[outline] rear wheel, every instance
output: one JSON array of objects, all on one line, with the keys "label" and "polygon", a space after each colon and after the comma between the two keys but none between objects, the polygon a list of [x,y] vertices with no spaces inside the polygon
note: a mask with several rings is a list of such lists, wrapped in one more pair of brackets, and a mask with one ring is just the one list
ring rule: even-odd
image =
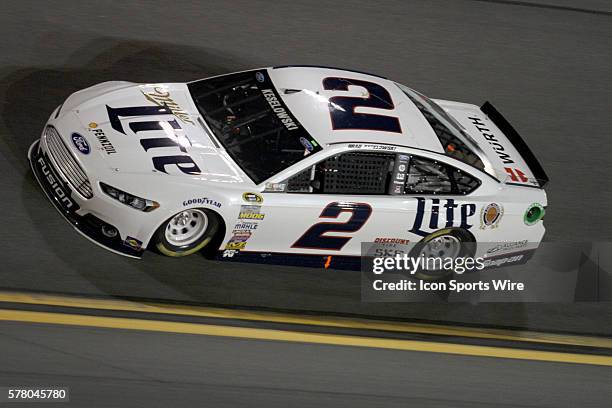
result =
[{"label": "rear wheel", "polygon": [[[473,256],[475,249],[472,236],[465,230],[453,228],[436,231],[424,238],[420,243],[416,245],[411,254],[412,257],[437,258],[444,260],[448,258],[453,259],[464,257]],[[449,277],[454,271],[450,269],[429,269],[421,268],[415,272],[415,277],[424,280],[440,280]]]},{"label": "rear wheel", "polygon": [[154,236],[154,241],[156,249],[161,253],[167,256],[178,257],[190,255],[206,247],[213,239],[219,229],[219,216],[210,210],[202,209],[187,209],[176,214],[159,227]]}]

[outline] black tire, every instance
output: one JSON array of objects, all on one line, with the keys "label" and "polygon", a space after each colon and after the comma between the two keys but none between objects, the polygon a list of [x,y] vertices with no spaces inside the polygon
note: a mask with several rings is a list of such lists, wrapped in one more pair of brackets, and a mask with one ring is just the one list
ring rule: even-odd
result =
[{"label": "black tire", "polygon": [[[219,230],[221,222],[219,215],[212,211],[207,209],[199,209],[195,208],[179,212],[168,219],[158,228],[153,237],[152,242],[157,251],[164,255],[172,257],[181,257],[193,254],[203,249],[213,241]],[[190,213],[191,217],[187,222],[195,222],[198,217],[205,217],[206,224],[202,227],[202,231],[195,233],[191,240],[187,240],[183,243],[173,237],[172,230],[177,230],[184,226],[178,225],[174,223],[178,217],[185,213]]]},{"label": "black tire", "polygon": [[[426,246],[434,240],[437,240],[447,238],[451,238],[459,242],[459,252],[453,257],[456,258],[473,256],[475,252],[475,246],[473,236],[465,230],[457,228],[448,228],[439,230],[427,236],[416,245],[411,252],[410,257],[417,257],[421,255],[426,248]],[[452,275],[453,271],[448,269],[434,270],[430,270],[421,268],[416,271],[414,275],[417,279],[433,281],[438,280],[444,280],[448,278]]]}]

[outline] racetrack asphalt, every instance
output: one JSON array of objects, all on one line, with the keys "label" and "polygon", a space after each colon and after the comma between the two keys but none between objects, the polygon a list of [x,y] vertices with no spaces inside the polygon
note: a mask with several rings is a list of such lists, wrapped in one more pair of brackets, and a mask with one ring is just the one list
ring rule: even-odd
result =
[{"label": "racetrack asphalt", "polygon": [[0,384],[28,386],[70,386],[70,403],[64,405],[85,407],[132,406],[162,407],[179,406],[233,407],[240,406],[269,407],[451,407],[455,408],[514,407],[606,407],[612,397],[610,367],[503,359],[405,351],[193,335],[84,327],[2,322],[0,336],[5,354],[0,372]]},{"label": "racetrack asphalt", "polygon": [[[476,103],[491,100],[523,136],[550,175],[546,239],[559,242],[612,240],[610,162],[612,29],[609,2],[432,0],[373,2],[268,2],[258,1],[94,2],[25,0],[4,2],[0,20],[0,185],[3,232],[0,236],[0,288],[149,298],[231,305],[364,314],[534,328],[543,330],[612,333],[612,309],[609,304],[361,304],[359,275],[354,272],[218,263],[197,256],[176,260],[150,253],[141,261],[125,259],[99,248],[82,238],[53,210],[30,173],[26,159],[27,147],[38,137],[50,112],[73,91],[107,80],[143,82],[185,81],[257,66],[307,64],[345,67],[379,74],[408,85],[432,97]],[[310,373],[309,381],[335,389],[362,389],[373,377],[388,377],[391,385],[380,384],[381,395],[417,390],[415,398],[429,398],[439,389],[437,379],[449,359],[413,354],[389,372],[385,367],[398,356],[393,352],[369,352],[361,361],[351,349],[282,345],[287,360]],[[503,375],[504,364],[491,359],[469,360],[458,358],[442,378],[458,392],[470,393],[480,389],[492,398],[522,387],[545,406],[563,406],[552,393],[558,365],[514,365]],[[209,339],[156,333],[148,337],[137,364],[146,367],[149,356],[160,356],[171,347],[163,342],[177,341],[197,359],[200,353],[218,363],[224,357],[205,350],[213,344],[229,344],[223,351],[245,353],[215,384],[234,379],[264,370],[273,383],[298,373],[287,368],[268,343]],[[86,344],[93,329],[60,333],[46,328],[9,327],[3,324],[2,333],[49,336],[68,345],[71,336]],[[588,385],[576,372],[564,368],[558,392]],[[196,377],[215,378],[216,371],[196,362],[183,361]],[[102,334],[94,344],[124,344],[125,336]],[[594,399],[600,382],[576,391]],[[67,365],[62,375],[79,375],[81,368]],[[359,382],[349,383],[349,373],[362,372]],[[539,390],[532,386],[540,380],[547,386]],[[533,405],[527,400],[516,400],[516,405]],[[325,354],[326,361],[309,357],[314,355]],[[315,372],[328,373],[317,380]],[[273,361],[285,368],[276,370]]]},{"label": "racetrack asphalt", "polygon": [[[391,305],[365,305],[359,302],[359,278],[351,272],[212,263],[197,256],[174,261],[149,252],[141,262],[124,259],[100,249],[76,234],[53,210],[31,176],[25,157],[28,146],[39,135],[49,113],[71,92],[102,81],[123,79],[138,82],[184,81],[257,66],[291,64],[321,64],[374,72],[398,80],[432,96],[476,103],[490,99],[523,135],[550,175],[547,241],[599,241],[612,239],[609,210],[612,194],[609,178],[612,147],[609,138],[611,102],[610,57],[612,26],[604,4],[599,1],[579,3],[603,14],[579,12],[556,8],[522,6],[506,2],[425,0],[405,2],[386,2],[383,7],[367,1],[353,2],[351,6],[328,2],[269,3],[252,1],[151,3],[147,2],[47,2],[43,9],[38,1],[9,2],[0,16],[2,53],[0,57],[0,142],[1,212],[5,221],[0,243],[2,250],[2,288],[132,296],[228,304],[395,315],[404,317],[577,331],[612,330],[597,319],[611,320],[612,311],[599,305]],[[560,7],[571,5],[565,0],[538,3]]]}]

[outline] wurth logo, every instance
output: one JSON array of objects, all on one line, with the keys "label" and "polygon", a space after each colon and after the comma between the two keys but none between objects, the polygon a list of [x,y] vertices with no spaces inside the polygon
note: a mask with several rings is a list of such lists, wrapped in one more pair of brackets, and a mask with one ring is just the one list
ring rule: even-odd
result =
[{"label": "wurth logo", "polygon": [[470,117],[468,118],[485,139],[492,147],[495,152],[504,164],[513,164],[514,162],[509,154],[506,152],[504,147],[496,137],[496,136],[491,133],[490,129],[487,128],[485,124],[480,118],[476,117]]}]

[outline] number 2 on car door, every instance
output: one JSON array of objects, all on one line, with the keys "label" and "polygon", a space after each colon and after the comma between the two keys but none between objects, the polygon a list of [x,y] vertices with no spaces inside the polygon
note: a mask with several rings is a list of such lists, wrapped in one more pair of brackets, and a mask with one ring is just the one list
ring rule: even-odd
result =
[{"label": "number 2 on car door", "polygon": [[325,234],[329,232],[341,232],[352,233],[356,232],[362,228],[369,218],[372,212],[371,205],[364,203],[355,203],[333,202],[326,206],[320,214],[319,218],[337,219],[343,211],[351,214],[349,219],[345,222],[320,222],[310,227],[292,246],[294,248],[333,250],[339,251],[348,243],[352,236],[330,236]]}]

